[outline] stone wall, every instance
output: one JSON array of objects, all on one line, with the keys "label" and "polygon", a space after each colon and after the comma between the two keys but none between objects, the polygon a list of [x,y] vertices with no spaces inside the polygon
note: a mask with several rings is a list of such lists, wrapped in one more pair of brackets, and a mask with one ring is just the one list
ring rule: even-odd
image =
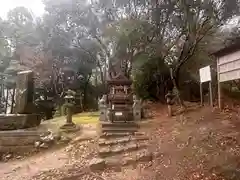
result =
[{"label": "stone wall", "polygon": [[35,114],[10,114],[6,115],[0,115],[0,130],[9,130],[20,129],[34,127],[39,126],[41,122],[40,116]]},{"label": "stone wall", "polygon": [[21,130],[15,130],[13,131],[0,131],[0,153],[21,153],[30,151],[34,149],[35,142],[39,141],[40,139],[40,135],[41,133],[37,131]]}]

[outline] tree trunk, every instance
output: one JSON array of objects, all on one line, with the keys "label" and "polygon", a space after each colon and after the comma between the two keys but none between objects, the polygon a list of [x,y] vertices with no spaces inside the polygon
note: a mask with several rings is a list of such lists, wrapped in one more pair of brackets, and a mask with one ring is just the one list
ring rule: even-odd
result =
[{"label": "tree trunk", "polygon": [[11,112],[9,113],[13,114],[14,106],[15,100],[15,96],[16,88],[14,86],[13,91],[12,97],[11,108]]},{"label": "tree trunk", "polygon": [[183,100],[181,98],[179,87],[180,72],[180,68],[176,69],[176,72],[175,70],[173,75],[173,71],[171,67],[170,69],[170,73],[173,84],[176,90],[176,97],[178,102],[181,107],[181,108],[185,108],[185,106]]},{"label": "tree trunk", "polygon": [[84,96],[83,99],[83,110],[85,111],[86,110],[87,96],[87,90],[90,78],[91,78],[91,73],[88,77],[86,82],[85,83],[83,91]]},{"label": "tree trunk", "polygon": [[105,83],[104,73],[103,68],[105,67],[102,68],[101,64],[100,64],[98,60],[97,64],[98,62],[98,66],[100,73],[100,77],[103,84]]},{"label": "tree trunk", "polygon": [[5,106],[5,114],[7,114],[8,101],[9,93],[9,89],[7,87],[7,92]]}]

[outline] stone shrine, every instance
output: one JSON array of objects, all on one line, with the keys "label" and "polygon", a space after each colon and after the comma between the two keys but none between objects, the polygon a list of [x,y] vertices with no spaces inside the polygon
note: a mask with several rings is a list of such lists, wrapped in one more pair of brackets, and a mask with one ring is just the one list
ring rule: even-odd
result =
[{"label": "stone shrine", "polygon": [[119,61],[114,65],[112,65],[109,69],[108,77],[107,82],[108,90],[108,94],[103,96],[99,103],[100,115],[100,119],[101,121],[120,122],[125,122],[129,121],[140,120],[141,118],[141,102],[134,96],[131,88],[132,82],[126,75],[125,70],[126,72],[126,62],[124,61]]},{"label": "stone shrine", "polygon": [[118,78],[114,79],[108,80],[109,91],[110,91],[107,97],[108,107],[107,106],[108,116],[108,120],[112,122],[119,121],[123,121],[125,122],[134,120],[133,115],[133,96],[131,90],[131,86],[132,82],[125,77],[123,76],[118,76]]},{"label": "stone shrine", "polygon": [[96,164],[101,164],[101,167],[113,167],[120,168],[127,165],[135,164],[138,162],[146,162],[151,161],[152,155],[148,148],[148,138],[142,126],[145,122],[139,122],[142,118],[142,103],[133,93],[131,88],[132,82],[126,74],[126,62],[120,60],[115,64],[109,67],[107,83],[108,89],[108,94],[103,96],[99,102],[100,116],[100,129],[101,127],[100,135],[98,141],[98,151],[99,159],[94,159],[94,161],[90,163],[90,169],[97,168],[93,166]]}]

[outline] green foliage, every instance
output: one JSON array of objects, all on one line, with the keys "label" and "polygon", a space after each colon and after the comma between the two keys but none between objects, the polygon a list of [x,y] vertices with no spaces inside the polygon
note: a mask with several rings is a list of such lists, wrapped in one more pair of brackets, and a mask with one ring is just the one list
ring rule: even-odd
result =
[{"label": "green foliage", "polygon": [[168,90],[172,90],[173,86],[172,87],[172,82],[170,76],[170,72],[168,68],[165,64],[163,60],[161,62],[160,57],[158,60],[154,59],[149,59],[149,61],[143,64],[140,69],[137,70],[139,71],[135,71],[134,78],[134,85],[135,93],[140,97],[144,99],[159,100],[160,100],[164,102],[164,98],[165,94]]},{"label": "green foliage", "polygon": [[231,82],[228,83],[226,83],[222,84],[221,89],[224,95],[225,96],[226,96],[234,100],[240,100],[240,90],[238,86],[235,86],[239,84],[240,83],[235,84]]}]

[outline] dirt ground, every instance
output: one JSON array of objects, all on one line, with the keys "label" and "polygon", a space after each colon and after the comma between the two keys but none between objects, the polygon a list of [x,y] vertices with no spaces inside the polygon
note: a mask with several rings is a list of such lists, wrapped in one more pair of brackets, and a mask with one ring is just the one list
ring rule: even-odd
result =
[{"label": "dirt ground", "polygon": [[234,111],[227,109],[222,112],[215,108],[205,107],[201,108],[195,104],[188,107],[188,112],[169,119],[166,115],[165,107],[157,106],[154,109],[154,118],[149,122],[150,126],[147,126],[146,131],[150,138],[149,146],[149,150],[154,154],[152,162],[145,164],[140,164],[129,167],[123,167],[120,171],[106,170],[102,172],[89,172],[85,168],[92,157],[97,156],[96,145],[96,140],[80,141],[76,141],[64,148],[31,157],[24,160],[4,163],[0,163],[0,170],[1,180],[35,180],[48,180],[52,179],[59,180],[136,180],[229,180],[240,180],[240,118],[236,107]]},{"label": "dirt ground", "polygon": [[152,163],[139,165],[133,168],[125,168],[121,173],[112,172],[109,179],[122,180],[120,179],[143,180],[224,180],[240,180],[240,136],[239,132],[240,128],[240,119],[238,111],[225,110],[225,112],[221,112],[216,109],[208,107],[201,108],[195,105],[189,108],[189,111],[183,115],[178,115],[170,119],[161,115],[167,113],[161,112],[155,113],[155,119],[150,129],[151,144],[149,148],[154,154],[154,158]]}]

